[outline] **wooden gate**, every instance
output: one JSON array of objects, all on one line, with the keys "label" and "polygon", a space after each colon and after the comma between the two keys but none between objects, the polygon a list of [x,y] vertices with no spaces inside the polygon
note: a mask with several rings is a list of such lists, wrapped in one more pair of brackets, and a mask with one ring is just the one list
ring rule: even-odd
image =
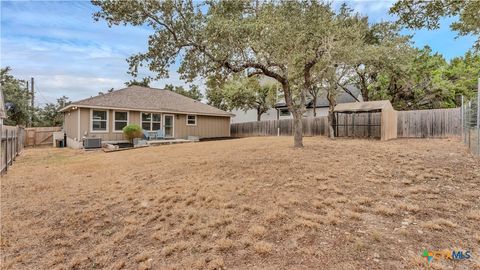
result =
[{"label": "wooden gate", "polygon": [[53,141],[53,133],[61,130],[61,127],[37,127],[35,128],[26,128],[25,131],[25,145],[26,147],[31,146],[52,145]]}]

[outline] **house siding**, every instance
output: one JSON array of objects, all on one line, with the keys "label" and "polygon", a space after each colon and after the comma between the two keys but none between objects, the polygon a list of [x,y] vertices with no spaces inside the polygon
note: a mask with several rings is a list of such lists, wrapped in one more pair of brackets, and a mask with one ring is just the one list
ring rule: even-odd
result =
[{"label": "house siding", "polygon": [[175,118],[175,138],[186,138],[189,136],[196,136],[202,138],[229,137],[230,135],[230,117],[209,116],[197,115],[197,122],[196,126],[188,126],[186,123],[186,115],[177,114]]},{"label": "house siding", "polygon": [[63,127],[64,131],[69,138],[74,139],[78,139],[78,116],[79,110],[72,110],[72,111],[64,113],[64,123]]},{"label": "house siding", "polygon": [[[123,141],[125,138],[122,132],[116,132],[113,130],[114,126],[114,110],[107,110],[108,116],[108,120],[107,124],[108,128],[108,132],[91,132],[91,108],[79,108],[79,109],[64,113],[65,120],[64,127],[68,137],[73,140],[81,141],[82,137],[100,138],[104,141]],[[197,115],[197,124],[194,126],[186,126],[186,114],[172,114],[174,117],[174,138],[188,138],[188,136],[196,136],[202,138],[229,137],[230,135],[230,117],[218,116],[211,116]],[[141,125],[140,111],[129,111],[129,116],[128,123]],[[80,113],[80,124],[78,125],[78,113]],[[80,130],[77,129],[80,125]]]}]

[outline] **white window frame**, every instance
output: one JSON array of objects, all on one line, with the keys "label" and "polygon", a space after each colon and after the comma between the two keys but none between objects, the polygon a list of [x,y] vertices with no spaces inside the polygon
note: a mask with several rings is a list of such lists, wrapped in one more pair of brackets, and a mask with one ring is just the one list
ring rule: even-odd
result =
[{"label": "white window frame", "polygon": [[[155,131],[157,130],[152,130],[153,124],[154,123],[160,123],[160,129],[162,129],[163,120],[162,115],[161,113],[153,112],[141,112],[140,115],[140,124],[143,130],[143,123],[148,123],[145,121],[143,121],[142,114],[150,114],[150,119],[149,123],[151,128],[145,131]],[[158,114],[160,117],[160,121],[153,121],[153,114]]]},{"label": "white window frame", "polygon": [[[128,125],[130,123],[129,120],[129,111],[115,111],[114,109],[113,114],[113,121],[112,126],[113,132],[118,133],[123,133],[123,130],[116,130],[116,125],[115,125],[117,121],[115,113],[118,112],[125,112],[127,113],[127,117],[126,124]],[[125,120],[117,120],[120,122],[125,122]]]},{"label": "white window frame", "polygon": [[[90,109],[90,132],[93,133],[108,133],[109,131],[109,110],[101,109]],[[106,120],[99,120],[102,121],[106,121],[106,130],[93,130],[93,121],[94,123],[93,116],[93,111],[101,111],[106,112]],[[78,113],[80,113],[79,111]]]},{"label": "white window frame", "polygon": [[[189,126],[196,126],[197,124],[197,115],[192,114],[188,114],[187,116],[186,114],[186,125]],[[189,116],[194,116],[195,118],[194,117],[195,123],[193,124],[189,124]]]}]

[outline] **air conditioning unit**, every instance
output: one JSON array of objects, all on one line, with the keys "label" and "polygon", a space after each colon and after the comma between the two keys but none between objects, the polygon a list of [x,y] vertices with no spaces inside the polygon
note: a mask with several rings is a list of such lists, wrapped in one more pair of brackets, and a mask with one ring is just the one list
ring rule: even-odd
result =
[{"label": "air conditioning unit", "polygon": [[83,141],[83,145],[85,149],[100,148],[101,148],[101,138],[85,138]]}]

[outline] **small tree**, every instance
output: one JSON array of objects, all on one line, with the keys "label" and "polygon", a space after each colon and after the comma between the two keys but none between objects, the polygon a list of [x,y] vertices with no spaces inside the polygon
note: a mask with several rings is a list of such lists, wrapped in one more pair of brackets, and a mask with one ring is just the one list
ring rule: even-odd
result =
[{"label": "small tree", "polygon": [[241,78],[235,78],[226,82],[223,88],[225,99],[230,110],[235,109],[240,109],[246,111],[252,109],[256,110],[257,114],[257,121],[261,121],[261,116],[276,104],[277,90],[277,86],[274,84],[264,84],[262,85],[256,77],[248,78],[239,77]]},{"label": "small tree", "polygon": [[133,139],[137,138],[141,138],[143,135],[142,129],[139,125],[135,124],[130,124],[126,126],[122,129],[122,130],[126,138],[133,144]]}]

